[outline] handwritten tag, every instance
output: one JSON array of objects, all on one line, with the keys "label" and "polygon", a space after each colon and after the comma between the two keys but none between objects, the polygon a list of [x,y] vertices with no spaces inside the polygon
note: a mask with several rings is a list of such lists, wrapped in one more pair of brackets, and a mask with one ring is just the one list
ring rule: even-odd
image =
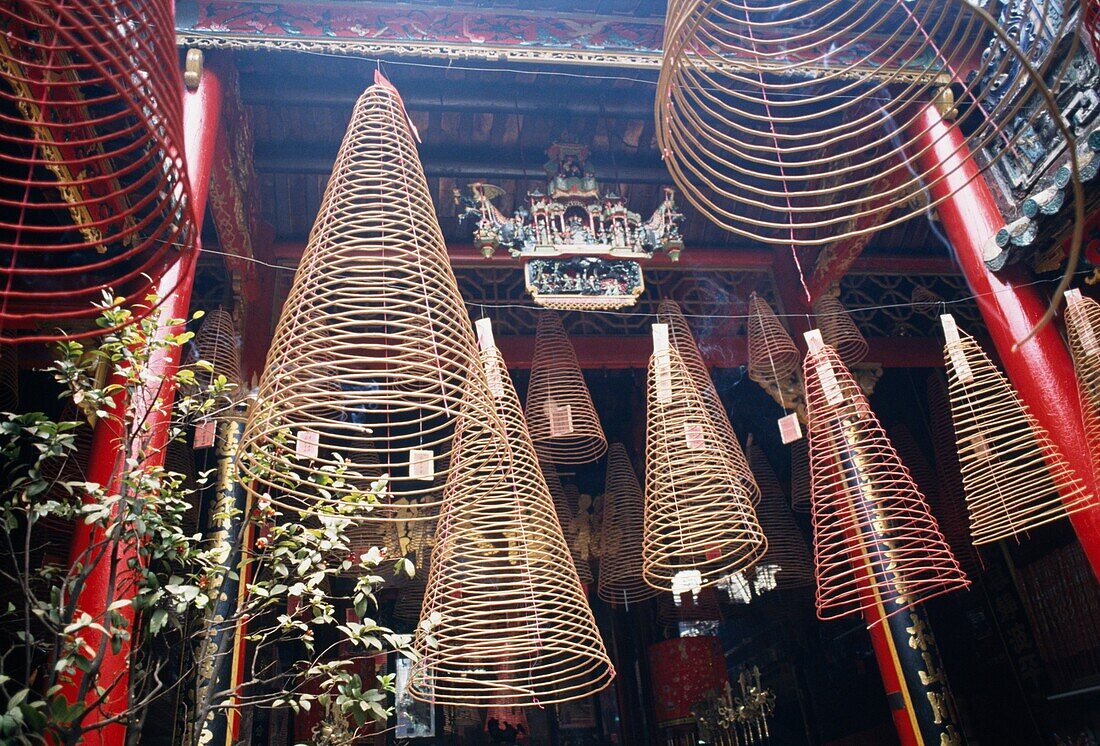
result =
[{"label": "handwritten tag", "polygon": [[955,373],[959,383],[968,383],[974,380],[974,375],[961,345],[961,339],[958,328],[954,319],[949,313],[940,316],[941,323],[945,334],[946,348],[950,364]]},{"label": "handwritten tag", "polygon": [[196,426],[194,434],[194,449],[204,449],[213,446],[215,440],[216,428],[216,424],[214,420],[210,419],[202,419]]},{"label": "handwritten tag", "polygon": [[316,458],[319,452],[319,433],[314,431],[306,430],[299,430],[297,434],[295,450],[296,456],[303,458]]},{"label": "handwritten tag", "polygon": [[687,448],[695,450],[706,448],[703,428],[701,423],[690,423],[684,423],[684,428],[685,440]]},{"label": "handwritten tag", "polygon": [[500,398],[504,396],[504,387],[502,367],[500,363],[500,358],[494,355],[485,360],[485,370],[488,384],[491,394],[496,398]]},{"label": "handwritten tag", "polygon": [[409,478],[424,481],[429,481],[433,480],[435,476],[434,467],[434,455],[433,451],[426,449],[412,449],[409,453]]},{"label": "handwritten tag", "polygon": [[816,371],[820,380],[827,402],[833,405],[838,405],[842,403],[844,399],[843,394],[831,365],[826,359],[816,365]]},{"label": "handwritten tag", "polygon": [[777,421],[781,437],[781,442],[786,445],[801,439],[803,434],[797,414],[793,413],[781,418]]},{"label": "handwritten tag", "polygon": [[571,411],[571,405],[567,404],[561,405],[556,404],[555,400],[549,399],[546,405],[551,437],[559,437],[568,435],[573,433],[574,429]]}]

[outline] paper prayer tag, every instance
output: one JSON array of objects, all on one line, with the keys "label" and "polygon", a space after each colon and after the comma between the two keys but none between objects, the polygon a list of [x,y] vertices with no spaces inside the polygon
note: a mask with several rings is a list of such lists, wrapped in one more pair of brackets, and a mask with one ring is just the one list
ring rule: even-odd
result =
[{"label": "paper prayer tag", "polygon": [[487,350],[496,346],[490,318],[483,318],[475,321],[475,328],[480,349]]},{"label": "paper prayer tag", "polygon": [[317,457],[319,450],[319,433],[314,431],[306,430],[299,430],[296,437],[296,441],[295,450],[296,456],[303,458],[313,458]]},{"label": "paper prayer tag", "polygon": [[559,405],[552,399],[547,401],[546,408],[547,416],[550,427],[550,433],[551,437],[559,437],[572,434],[574,430],[570,404]]},{"label": "paper prayer tag", "polygon": [[201,449],[208,448],[214,445],[216,430],[216,422],[212,419],[202,419],[196,426],[194,434],[194,449]]},{"label": "paper prayer tag", "polygon": [[703,428],[701,423],[686,422],[684,425],[685,440],[687,448],[695,450],[706,448],[706,443]]},{"label": "paper prayer tag", "polygon": [[777,421],[781,437],[781,442],[785,445],[796,441],[802,438],[803,434],[801,424],[798,419],[797,414],[792,413],[781,418]]},{"label": "paper prayer tag", "polygon": [[829,404],[838,405],[842,403],[844,399],[843,394],[836,377],[833,369],[829,361],[825,360],[817,364],[816,370],[826,398]]},{"label": "paper prayer tag", "polygon": [[427,481],[433,480],[435,476],[434,467],[434,452],[428,449],[411,449],[409,453],[409,478],[418,480]]},{"label": "paper prayer tag", "polygon": [[951,365],[959,382],[968,383],[974,380],[974,375],[961,346],[961,338],[954,318],[949,314],[939,316],[945,333],[946,347]]}]

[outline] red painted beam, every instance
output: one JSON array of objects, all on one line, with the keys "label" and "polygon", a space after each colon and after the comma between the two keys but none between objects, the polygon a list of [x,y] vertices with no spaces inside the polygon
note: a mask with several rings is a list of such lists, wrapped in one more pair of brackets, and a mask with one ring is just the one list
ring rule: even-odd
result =
[{"label": "red painted beam", "polygon": [[[921,171],[928,175],[934,200],[943,199],[937,210],[982,314],[1006,372],[1024,402],[1068,460],[1077,475],[1096,495],[1097,479],[1084,454],[1089,452],[1072,360],[1056,325],[1051,323],[1018,349],[1013,349],[1018,340],[1023,340],[1046,311],[1048,301],[1017,264],[993,274],[985,265],[982,251],[1004,222],[991,193],[973,158],[968,157],[966,139],[957,128],[942,119],[934,106],[927,107],[909,133]],[[1100,503],[1094,502],[1093,506],[1070,517],[1095,574],[1100,578]]]}]

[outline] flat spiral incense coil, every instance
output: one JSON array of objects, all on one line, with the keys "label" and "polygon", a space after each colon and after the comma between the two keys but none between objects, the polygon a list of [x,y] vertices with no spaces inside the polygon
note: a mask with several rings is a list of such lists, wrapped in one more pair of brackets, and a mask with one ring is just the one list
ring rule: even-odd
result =
[{"label": "flat spiral incense coil", "polygon": [[583,553],[578,543],[578,536],[576,515],[577,507],[570,501],[553,464],[541,462],[540,466],[555,508],[565,539],[570,551],[570,555],[581,583],[587,587],[594,580],[587,554]]},{"label": "flat spiral incense coil", "polygon": [[613,443],[609,447],[603,501],[603,520],[601,524],[601,550],[597,590],[599,598],[611,604],[626,604],[639,602],[655,596],[660,592],[643,581],[642,560],[645,502],[643,494],[626,449],[621,443]]},{"label": "flat spiral incense coil", "polygon": [[813,489],[812,508],[817,585],[816,600],[818,618],[833,619],[881,605],[888,615],[937,595],[970,585],[955,559],[925,501],[891,445],[862,392],[834,349],[822,343],[816,331],[807,335],[811,348],[804,362]]},{"label": "flat spiral incense coil", "polygon": [[973,543],[979,545],[1009,538],[1091,506],[1094,498],[1072,472],[1067,461],[1003,375],[981,349],[974,339],[957,328],[952,316],[941,316],[947,338],[945,350],[952,415]]},{"label": "flat spiral incense coil", "polygon": [[206,314],[199,329],[194,338],[194,346],[198,359],[210,364],[212,372],[201,370],[196,372],[196,380],[202,385],[207,385],[214,376],[222,375],[233,388],[227,393],[232,399],[243,393],[244,383],[241,371],[241,340],[232,315],[227,311],[220,307]]},{"label": "flat spiral incense coil", "polygon": [[[1002,126],[1014,117],[1060,116],[1044,105],[1031,112],[1021,112],[1022,102],[1046,87],[1036,72],[1048,50],[1029,43],[1024,23],[1002,32],[999,21],[968,2],[854,0],[843,3],[792,3],[680,0],[669,3],[656,105],[657,140],[672,179],[696,208],[727,231],[771,244],[820,246],[896,225],[946,199],[912,201],[914,192],[935,189],[947,176],[922,169],[913,154],[926,150],[925,138],[940,139],[922,113],[934,100],[941,110],[954,109],[952,97],[940,91],[951,82],[958,102],[956,125],[968,133],[972,146],[967,159],[985,148],[999,154],[1016,150],[1023,125],[1010,138]],[[1039,2],[1030,11],[1060,25],[1051,38],[1076,37],[1060,4]],[[1018,52],[1005,44],[983,56],[990,39],[999,44],[1003,33],[1028,49],[1028,67]],[[1048,79],[1066,72],[1049,69]]]},{"label": "flat spiral incense coil", "polygon": [[788,588],[808,587],[814,584],[813,565],[809,548],[788,507],[784,493],[776,475],[767,459],[758,447],[751,446],[749,452],[750,463],[762,493],[762,499],[757,508],[757,516],[768,543],[767,550],[756,565],[756,573],[767,572],[768,583],[759,582],[755,585],[760,593],[767,587]]},{"label": "flat spiral incense coil", "polygon": [[466,444],[465,422],[459,425],[458,470],[449,484],[439,523],[423,610],[413,643],[419,657],[410,671],[410,692],[419,699],[436,703],[486,707],[504,700],[513,705],[547,704],[585,697],[605,688],[615,676],[573,564],[531,441],[513,385],[496,346],[486,342],[482,357],[509,448],[505,461],[491,466],[504,472],[503,481],[471,498],[455,489],[469,478],[477,479],[477,466],[469,473],[462,469]]},{"label": "flat spiral incense coil", "polygon": [[573,347],[567,336],[557,312],[542,312],[539,317],[525,411],[531,437],[542,459],[554,464],[580,464],[595,461],[603,455],[607,447],[606,439]]},{"label": "flat spiral incense coil", "polygon": [[[241,480],[286,508],[313,512],[368,491],[379,475],[387,475],[387,503],[357,517],[375,520],[413,520],[429,518],[439,506],[446,477],[461,468],[450,457],[457,426],[465,431],[464,457],[476,463],[499,463],[506,447],[476,352],[476,344],[451,267],[403,105],[397,91],[381,76],[358,99],[321,207],[276,330],[256,402],[250,410],[241,445]],[[468,482],[454,488],[465,495],[489,486]],[[343,476],[336,484],[320,487],[335,471]]]},{"label": "flat spiral incense coil", "polygon": [[722,447],[730,459],[732,467],[754,503],[760,500],[760,492],[724,405],[721,400],[689,326],[678,304],[668,299],[659,303],[657,315],[660,322],[668,325],[670,341],[689,373],[713,423]]},{"label": "flat spiral incense coil", "polygon": [[1100,304],[1090,298],[1083,297],[1077,289],[1066,293],[1067,302],[1065,321],[1078,381],[1078,386],[1086,433],[1090,447],[1094,472],[1100,470]]},{"label": "flat spiral incense coil", "polygon": [[[196,236],[183,160],[182,83],[176,66],[167,62],[176,59],[173,3],[167,0],[87,0],[76,3],[53,0],[16,0],[0,5],[0,155],[0,285],[0,325],[27,341],[72,337],[55,331],[57,323],[97,317],[105,288],[120,296],[141,299],[171,261],[192,251]],[[104,332],[97,327],[78,333],[79,337]],[[36,325],[48,322],[48,331],[37,332]]]},{"label": "flat spiral incense coil", "polygon": [[748,306],[748,318],[746,323],[748,340],[748,374],[751,379],[762,384],[773,384],[788,378],[798,370],[802,356],[794,342],[766,300],[760,297],[755,292],[751,294]]},{"label": "flat spiral incense coil", "polygon": [[835,293],[835,290],[822,294],[813,302],[813,310],[822,335],[826,343],[835,349],[845,364],[850,366],[860,362],[866,357],[868,350],[867,340],[860,331]]},{"label": "flat spiral incense coil", "polygon": [[645,526],[643,545],[643,577],[653,588],[676,591],[711,586],[730,573],[752,566],[766,550],[766,542],[741,477],[734,468],[690,373],[663,333],[667,326],[654,324],[655,351],[650,360],[647,390]]},{"label": "flat spiral incense coil", "polygon": [[809,453],[809,442],[807,438],[802,438],[791,443],[791,510],[806,513],[810,512],[812,490]]}]

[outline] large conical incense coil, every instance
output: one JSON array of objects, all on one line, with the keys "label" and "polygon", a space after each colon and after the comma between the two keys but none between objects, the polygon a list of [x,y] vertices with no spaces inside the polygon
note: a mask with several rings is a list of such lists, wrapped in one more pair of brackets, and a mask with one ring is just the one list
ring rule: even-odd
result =
[{"label": "large conical incense coil", "polygon": [[791,443],[790,459],[791,491],[791,507],[793,511],[807,513],[811,511],[812,482],[810,470],[809,443],[808,438],[802,438]]},{"label": "large conical incense coil", "polygon": [[666,299],[660,303],[658,309],[658,320],[668,326],[670,341],[690,375],[711,419],[722,447],[731,460],[731,465],[754,503],[759,502],[760,492],[736,434],[733,429],[726,410],[717,391],[688,324],[678,304]]},{"label": "large conical incense coil", "polygon": [[[139,301],[171,262],[192,251],[196,235],[183,159],[182,84],[175,61],[174,4],[167,0],[88,0],[76,3],[53,0],[18,0],[0,5],[0,110],[0,149],[5,163],[0,183],[0,325],[23,340],[71,337],[57,330],[58,323],[99,316],[104,290]],[[102,333],[104,329],[95,326],[79,335]],[[151,309],[132,306],[141,315]],[[40,334],[36,325],[48,321]]]},{"label": "large conical incense coil", "polygon": [[554,465],[544,461],[540,465],[570,552],[571,557],[580,580],[586,587],[594,581],[588,556],[578,544],[577,517],[576,513],[579,502],[574,503],[569,499]]},{"label": "large conical incense coil", "polygon": [[668,326],[654,324],[654,355],[650,358],[647,391],[645,528],[643,544],[643,577],[652,587],[677,592],[715,584],[728,574],[751,566],[766,550],[766,542],[740,475],[734,468],[689,371],[668,339]]},{"label": "large conical incense coil", "polygon": [[662,593],[659,598],[657,613],[657,622],[659,626],[667,628],[678,628],[681,623],[692,623],[722,620],[722,615],[715,589],[708,587],[701,590],[697,595],[688,592],[675,596],[671,593]]},{"label": "large conical incense coil", "polygon": [[788,378],[798,370],[802,356],[793,340],[768,303],[754,292],[750,297],[746,324],[748,340],[748,374],[751,379],[762,384],[775,384]]},{"label": "large conical incense coil", "polygon": [[655,596],[660,592],[644,581],[642,573],[642,558],[645,502],[641,488],[627,452],[621,443],[612,443],[609,447],[603,498],[603,519],[601,523],[601,550],[598,579],[598,594],[601,599],[611,604],[625,604],[638,602]]},{"label": "large conical incense coil", "polygon": [[969,585],[914,482],[894,450],[858,385],[833,348],[823,344],[817,330],[806,335],[811,347],[804,362],[813,491],[812,508],[817,585],[816,602],[819,619],[830,619],[880,606],[888,615],[937,595]]},{"label": "large conical incense coil", "polygon": [[947,539],[960,563],[968,573],[977,573],[981,566],[981,558],[971,539],[965,494],[952,419],[950,397],[944,377],[938,372],[933,372],[928,378],[926,388],[935,467],[940,489],[937,497],[929,496],[929,503]]},{"label": "large conical incense coil", "polygon": [[[423,611],[413,644],[419,657],[412,667],[410,689],[417,698],[437,703],[487,706],[502,699],[521,705],[558,702],[589,696],[607,686],[614,674],[574,567],[568,558],[568,549],[508,372],[490,334],[484,332],[481,358],[507,438],[508,450],[504,462],[485,467],[465,459],[466,421],[459,424],[458,469],[449,484],[439,523]],[[472,497],[455,488],[468,479],[478,480],[477,469],[494,468],[503,472],[504,480]]]},{"label": "large conical incense coil", "polygon": [[867,340],[860,331],[835,293],[835,291],[822,294],[813,302],[813,310],[822,335],[827,344],[835,349],[845,364],[850,366],[862,361],[866,357],[868,350]]},{"label": "large conical incense coil", "polygon": [[1065,314],[1065,322],[1078,380],[1079,394],[1086,432],[1090,448],[1094,472],[1100,473],[1100,305],[1093,299],[1082,296],[1079,290],[1074,289],[1066,293],[1067,303]]},{"label": "large conical incense coil", "polygon": [[[290,509],[317,511],[371,490],[378,472],[387,476],[387,504],[361,516],[374,519],[424,517],[440,503],[444,477],[460,468],[450,457],[456,428],[465,421],[464,457],[476,463],[499,463],[505,446],[477,355],[475,342],[450,264],[404,108],[396,90],[381,77],[357,101],[317,218],[279,322],[242,441],[241,480]],[[472,494],[485,485],[469,482],[454,485],[457,492]],[[377,460],[377,468],[356,468],[368,450]],[[319,486],[336,472],[342,476],[335,484]],[[478,478],[501,479],[485,472]]]},{"label": "large conical incense coil", "polygon": [[200,327],[194,338],[195,353],[199,359],[209,364],[211,368],[209,372],[202,370],[196,371],[196,381],[203,386],[209,384],[213,377],[224,376],[228,384],[233,387],[228,393],[231,398],[235,398],[243,391],[244,383],[241,371],[241,339],[232,316],[228,311],[220,307],[205,314]]},{"label": "large conical incense coil", "polygon": [[526,401],[525,413],[531,436],[541,457],[548,462],[559,464],[574,464],[587,463],[598,459],[606,452],[607,442],[574,350],[565,332],[558,314],[547,311],[539,315],[534,352]]},{"label": "large conical incense coil", "polygon": [[814,579],[813,565],[809,548],[801,531],[795,522],[776,474],[761,450],[755,446],[750,446],[749,455],[750,463],[762,493],[761,501],[757,508],[757,516],[768,542],[768,548],[755,567],[757,573],[766,572],[768,576],[767,583],[757,582],[757,592],[775,587],[782,588],[804,587],[813,585]]},{"label": "large conical incense coil", "polygon": [[1011,537],[1091,506],[1094,498],[1072,471],[1067,461],[1006,379],[971,336],[957,329],[953,317],[945,314],[942,319],[947,340],[945,350],[952,415],[973,543],[979,545]]}]

